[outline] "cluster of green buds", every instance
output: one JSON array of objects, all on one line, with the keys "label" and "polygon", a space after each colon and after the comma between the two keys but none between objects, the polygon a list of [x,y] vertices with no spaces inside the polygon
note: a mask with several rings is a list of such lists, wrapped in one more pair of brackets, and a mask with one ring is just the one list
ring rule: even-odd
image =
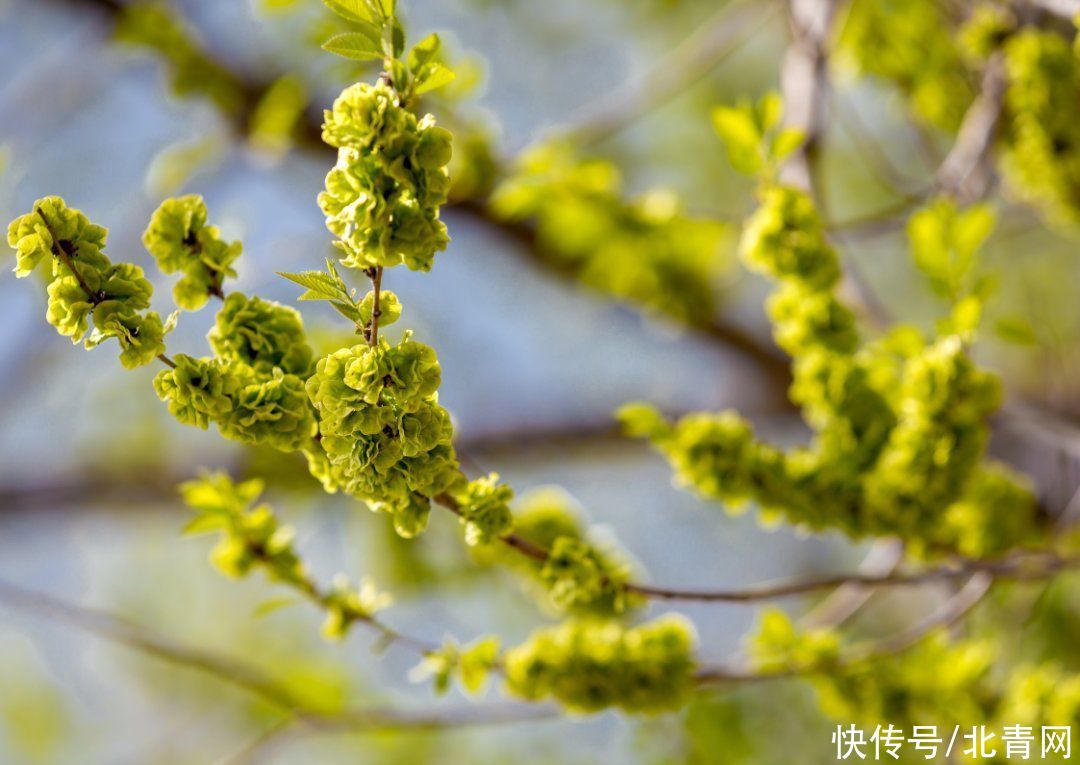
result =
[{"label": "cluster of green buds", "polygon": [[582,282],[601,292],[683,322],[702,323],[714,318],[717,282],[730,266],[731,227],[721,222],[687,214],[678,198],[668,190],[655,190],[635,199],[626,199],[618,169],[612,162],[597,158],[580,158],[568,143],[554,142],[536,146],[520,158],[514,171],[494,192],[491,208],[496,215],[511,222],[534,218],[541,251],[561,269],[572,271]]},{"label": "cluster of green buds", "polygon": [[992,712],[993,691],[987,682],[997,654],[988,642],[979,639],[951,640],[946,630],[934,630],[909,650],[896,655],[876,656],[845,663],[837,661],[842,654],[839,634],[832,628],[804,629],[796,626],[782,610],[770,609],[764,613],[757,629],[748,637],[748,648],[755,668],[767,673],[809,673],[822,711],[835,720],[850,723],[875,725],[883,720],[907,729],[917,724],[960,725],[971,719],[986,719]]},{"label": "cluster of green buds", "polygon": [[127,369],[149,364],[165,350],[164,336],[168,328],[157,313],[148,310],[153,289],[140,267],[127,263],[113,264],[103,251],[106,241],[107,230],[91,223],[81,211],[69,208],[60,197],[48,197],[36,201],[33,211],[14,220],[8,228],[8,243],[17,253],[15,272],[18,277],[28,277],[44,259],[50,261],[47,319],[61,334],[90,349],[115,336],[121,348],[120,360]]},{"label": "cluster of green buds", "polygon": [[870,0],[853,4],[840,35],[839,57],[859,73],[878,77],[898,87],[918,120],[955,133],[976,94],[973,84],[995,54],[1004,60],[1006,88],[998,141],[1001,170],[1013,191],[1055,220],[1075,224],[1080,218],[1080,187],[1075,180],[1080,172],[1080,133],[1075,114],[1080,85],[1080,48],[1059,29],[1042,28],[1023,22],[1008,4],[982,1],[970,9],[951,7],[932,0],[912,0],[900,6],[889,0]]},{"label": "cluster of green buds", "polygon": [[451,442],[452,430],[449,414],[438,404],[437,393],[441,373],[434,349],[412,340],[408,332],[396,345],[381,339],[374,345],[361,344],[335,352],[319,360],[314,373],[306,382],[307,393],[319,416],[319,437],[317,445],[306,452],[313,472],[329,490],[346,492],[394,515],[396,528],[405,536],[413,536],[425,526],[430,500],[462,480]]},{"label": "cluster of green buds", "polygon": [[155,212],[143,236],[143,244],[165,274],[180,272],[183,276],[174,287],[173,294],[176,305],[192,312],[203,307],[211,296],[223,297],[222,285],[225,278],[237,276],[232,266],[242,253],[240,242],[227,242],[222,239],[218,227],[208,224],[208,211],[204,200],[196,194],[165,200]]},{"label": "cluster of green buds", "polygon": [[1008,181],[1018,194],[1049,214],[1054,219],[1073,224],[1080,222],[1080,139],[1080,126],[1076,117],[1076,105],[1080,96],[1080,50],[1056,32],[1023,29],[1008,37],[1002,45],[1008,82],[1005,101],[1002,166]]},{"label": "cluster of green buds", "polygon": [[237,578],[246,576],[255,568],[262,568],[272,580],[294,585],[306,582],[306,572],[293,544],[294,533],[290,527],[280,525],[272,509],[265,503],[254,505],[263,491],[263,482],[257,478],[235,484],[227,475],[218,473],[181,484],[180,491],[185,503],[196,513],[196,517],[185,527],[185,533],[192,534],[216,532],[222,536],[211,554],[211,560],[218,569],[228,576]]},{"label": "cluster of green buds", "polygon": [[500,640],[495,637],[483,637],[463,647],[454,640],[447,638],[439,649],[427,652],[422,661],[410,675],[414,680],[419,681],[431,678],[436,693],[442,695],[450,689],[452,682],[456,679],[465,691],[474,694],[479,693],[484,689],[491,674],[499,665]]},{"label": "cluster of green buds", "polygon": [[326,111],[323,140],[338,149],[338,162],[326,177],[326,189],[318,198],[329,228],[337,237],[343,266],[361,269],[405,265],[412,270],[430,270],[436,253],[444,249],[449,241],[445,226],[439,218],[439,207],[446,201],[450,183],[446,167],[451,157],[451,133],[436,125],[431,114],[420,119],[402,104],[399,92],[385,80],[376,84],[358,83],[348,88],[337,98],[331,111]]},{"label": "cluster of green buds", "polygon": [[465,540],[470,546],[485,545],[513,531],[514,519],[509,506],[514,494],[510,486],[500,483],[498,474],[493,473],[467,483],[454,495],[459,505],[458,510],[461,521],[465,527]]},{"label": "cluster of green buds", "polygon": [[164,201],[152,217],[142,240],[163,271],[184,273],[173,292],[177,303],[191,311],[200,308],[212,295],[223,301],[207,339],[215,355],[203,358],[178,353],[154,379],[155,392],[180,422],[205,429],[213,422],[226,438],[253,445],[265,444],[286,452],[310,446],[316,431],[315,417],[304,386],[312,365],[312,355],[299,313],[292,308],[236,292],[224,296],[223,279],[236,275],[232,265],[241,252],[240,244],[223,242],[217,227],[208,224],[207,206],[199,196],[188,196]]},{"label": "cluster of green buds", "polygon": [[527,592],[534,596],[546,612],[608,617],[623,614],[644,605],[644,598],[623,588],[630,578],[631,566],[625,555],[607,540],[598,543],[589,538],[581,517],[581,510],[573,499],[560,489],[548,487],[529,491],[513,507],[514,534],[538,548],[550,552],[545,560],[538,560],[503,545],[473,547],[473,558],[482,563],[498,563],[520,573]]},{"label": "cluster of green buds", "polygon": [[631,712],[658,712],[678,707],[693,686],[695,636],[691,627],[683,618],[669,615],[635,627],[627,627],[615,622],[573,620],[535,632],[527,642],[507,652],[504,662],[508,689],[529,700],[542,700],[551,696],[572,712],[589,713],[612,707]]},{"label": "cluster of green buds", "polygon": [[957,129],[968,105],[974,97],[971,79],[965,65],[963,50],[957,43],[957,21],[951,8],[933,0],[909,0],[899,5],[889,0],[866,0],[852,4],[844,15],[845,22],[840,34],[838,52],[841,60],[857,73],[883,79],[894,84],[907,100],[914,115],[926,124],[952,131]]},{"label": "cluster of green buds", "polygon": [[[620,414],[629,433],[649,439],[670,459],[678,481],[706,497],[722,500],[737,508],[745,499],[759,503],[766,519],[777,517],[811,529],[839,528],[854,537],[898,535],[912,543],[914,551],[960,551],[974,555],[992,555],[1033,540],[1037,533],[1033,497],[1028,487],[1001,466],[985,459],[989,417],[1000,402],[997,378],[974,364],[965,345],[974,327],[970,320],[961,321],[974,298],[955,287],[964,281],[956,263],[969,264],[988,231],[984,210],[960,213],[950,205],[936,204],[913,219],[913,247],[918,265],[957,303],[946,333],[927,343],[914,328],[902,327],[873,343],[861,343],[852,311],[836,297],[840,266],[812,203],[803,191],[768,184],[762,192],[761,206],[746,225],[741,249],[744,262],[780,285],[767,304],[777,341],[795,359],[792,396],[817,434],[811,446],[785,452],[757,439],[750,424],[733,412],[688,415],[671,424],[647,404],[625,407]],[[1016,534],[994,533],[1002,524]]]},{"label": "cluster of green buds", "polygon": [[327,611],[322,630],[325,637],[329,640],[338,641],[344,639],[353,623],[370,621],[376,613],[390,606],[393,602],[393,598],[390,594],[380,591],[369,577],[362,579],[358,586],[354,585],[343,575],[338,575],[335,579],[332,588],[319,596],[322,607]]}]

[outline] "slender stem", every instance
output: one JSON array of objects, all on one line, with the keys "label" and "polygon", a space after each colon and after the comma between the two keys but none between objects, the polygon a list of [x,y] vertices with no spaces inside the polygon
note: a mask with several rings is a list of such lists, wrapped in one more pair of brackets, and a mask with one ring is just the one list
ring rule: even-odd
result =
[{"label": "slender stem", "polygon": [[[1080,556],[1068,557],[1041,551],[1014,555],[1000,559],[967,561],[958,566],[941,566],[915,572],[890,572],[883,574],[844,574],[815,578],[800,578],[759,584],[742,589],[711,590],[674,588],[626,582],[620,585],[623,591],[652,599],[705,602],[750,603],[812,593],[847,586],[870,587],[896,587],[915,586],[931,582],[965,579],[977,574],[991,574],[997,578],[1028,579],[1048,577],[1067,569],[1080,568]],[[522,537],[511,533],[499,538],[500,542],[526,557],[544,563],[548,558],[549,552]],[[459,502],[444,492],[434,498],[436,502],[460,518],[463,514]]]},{"label": "slender stem", "polygon": [[787,678],[818,674],[832,674],[861,664],[896,655],[912,647],[936,629],[950,626],[957,623],[971,612],[986,595],[994,581],[994,576],[986,571],[972,575],[962,587],[934,612],[916,624],[884,638],[854,646],[837,660],[775,669],[758,669],[743,662],[725,665],[707,666],[700,669],[695,678],[698,685],[703,686]]},{"label": "slender stem", "polygon": [[50,225],[40,207],[35,207],[35,212],[41,220],[52,240],[51,251],[54,256],[58,258],[75,278],[80,287],[85,293],[89,302],[95,307],[106,298],[105,294],[100,290],[92,290],[82,275],[75,267],[73,258],[77,256],[77,252],[69,249],[69,244],[64,240],[60,239]]},{"label": "slender stem", "polygon": [[297,721],[320,731],[347,731],[451,728],[468,725],[499,724],[552,717],[555,712],[549,707],[521,707],[506,705],[471,706],[461,710],[399,710],[387,708],[349,708],[336,712],[328,712],[312,708],[287,685],[278,681],[262,669],[243,660],[189,646],[116,615],[74,604],[0,580],[0,604],[7,608],[59,621],[80,630],[125,646],[171,664],[200,672],[254,694],[294,716]]},{"label": "slender stem", "polygon": [[379,266],[368,270],[368,274],[372,281],[373,293],[373,301],[371,322],[368,334],[368,344],[372,347],[376,346],[378,342],[379,324],[379,319],[381,315],[381,286],[383,271],[383,267]]},{"label": "slender stem", "polygon": [[[378,633],[384,645],[398,644],[422,655],[426,655],[438,650],[439,646],[400,632],[384,623],[372,615],[358,620]],[[298,580],[291,583],[306,599],[321,609],[325,609],[330,602],[331,594],[321,588],[316,581],[309,576],[304,576]],[[263,559],[259,550],[255,550],[256,557]]]}]

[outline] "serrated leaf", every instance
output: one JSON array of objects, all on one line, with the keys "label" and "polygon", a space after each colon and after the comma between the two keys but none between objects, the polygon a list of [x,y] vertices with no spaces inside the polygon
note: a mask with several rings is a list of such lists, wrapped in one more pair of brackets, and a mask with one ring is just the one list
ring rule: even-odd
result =
[{"label": "serrated leaf", "polygon": [[277,272],[279,275],[309,290],[305,295],[316,292],[320,297],[304,297],[300,299],[341,299],[342,291],[334,277],[319,271],[308,271],[300,273]]},{"label": "serrated leaf", "polygon": [[426,67],[424,76],[416,85],[414,92],[419,95],[434,90],[447,84],[455,79],[456,75],[452,70],[437,62],[433,62]]},{"label": "serrated leaf", "polygon": [[372,14],[372,9],[369,3],[364,0],[323,0],[324,4],[333,12],[343,18],[354,23],[369,23],[375,20]]},{"label": "serrated leaf", "polygon": [[337,301],[331,301],[331,305],[340,313],[347,318],[354,322],[360,322],[361,318],[359,310],[354,304]]},{"label": "serrated leaf", "polygon": [[297,299],[301,301],[334,300],[337,296],[328,295],[322,291],[312,290],[310,289],[300,295]]},{"label": "serrated leaf", "polygon": [[322,48],[327,51],[346,58],[362,61],[383,60],[384,54],[378,45],[373,45],[371,38],[363,33],[355,32],[337,34],[323,43]]}]

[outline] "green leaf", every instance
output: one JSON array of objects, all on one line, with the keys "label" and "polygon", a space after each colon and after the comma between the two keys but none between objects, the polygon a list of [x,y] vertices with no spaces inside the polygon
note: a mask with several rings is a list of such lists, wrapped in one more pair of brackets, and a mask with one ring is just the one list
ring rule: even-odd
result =
[{"label": "green leaf", "polygon": [[393,23],[391,31],[392,51],[394,58],[401,57],[405,47],[405,34],[404,29],[400,23],[395,19]]},{"label": "green leaf", "polygon": [[409,53],[407,61],[409,66],[413,73],[418,75],[425,67],[434,62],[439,50],[441,46],[441,40],[437,34],[432,33],[413,46]]},{"label": "green leaf", "polygon": [[763,163],[759,152],[762,136],[749,109],[720,106],[713,110],[712,119],[714,128],[724,143],[730,163],[738,172],[754,176],[761,170]]},{"label": "green leaf", "polygon": [[331,305],[340,313],[347,318],[354,322],[361,322],[361,315],[359,310],[355,304],[342,302],[334,300],[336,301],[331,301]]},{"label": "green leaf", "polygon": [[324,4],[334,13],[351,22],[363,24],[368,24],[378,20],[373,14],[371,5],[364,0],[323,0]]},{"label": "green leaf", "polygon": [[994,330],[998,337],[1007,342],[1023,346],[1034,346],[1038,344],[1038,339],[1034,329],[1031,324],[1025,317],[1019,316],[1000,317],[995,324]]},{"label": "green leaf", "polygon": [[781,160],[787,157],[801,146],[805,138],[803,132],[795,128],[789,128],[780,131],[773,140],[771,153],[774,159]]},{"label": "green leaf", "polygon": [[759,125],[762,132],[766,132],[778,125],[783,113],[783,102],[780,94],[774,91],[770,91],[761,97],[758,103],[756,111]]},{"label": "green leaf", "polygon": [[205,513],[197,516],[187,523],[183,528],[181,532],[182,536],[192,536],[217,531],[228,526],[228,518],[225,514]]},{"label": "green leaf", "polygon": [[350,32],[336,35],[323,43],[322,48],[327,51],[350,59],[363,61],[374,60],[381,60],[385,57],[378,43],[373,41],[368,35],[360,32]]},{"label": "green leaf", "polygon": [[953,246],[958,256],[957,266],[963,265],[964,274],[972,264],[976,253],[990,236],[996,224],[996,215],[992,207],[988,204],[980,204],[971,207],[962,212],[957,218],[953,227]]},{"label": "green leaf", "polygon": [[320,299],[333,300],[348,296],[343,293],[342,285],[339,278],[335,279],[336,274],[331,275],[318,271],[309,271],[300,273],[278,272],[278,275],[306,288],[308,292],[301,296],[300,300],[311,300]]},{"label": "green leaf", "polygon": [[262,618],[281,609],[294,605],[300,602],[299,598],[288,596],[284,596],[267,600],[258,605],[253,611],[254,618]]},{"label": "green leaf", "polygon": [[456,75],[453,71],[438,62],[434,62],[426,67],[425,75],[417,81],[414,91],[417,94],[422,94],[434,90],[447,84],[455,79]]}]

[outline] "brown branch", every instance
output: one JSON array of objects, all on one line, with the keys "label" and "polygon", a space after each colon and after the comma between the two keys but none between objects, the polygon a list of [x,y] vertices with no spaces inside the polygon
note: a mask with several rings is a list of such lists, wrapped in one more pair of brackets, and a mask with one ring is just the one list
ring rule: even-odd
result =
[{"label": "brown branch", "polygon": [[780,178],[782,182],[812,192],[818,202],[823,194],[814,179],[816,157],[824,131],[824,122],[829,95],[827,47],[830,30],[840,0],[790,0],[789,24],[792,38],[784,57],[780,75],[782,95],[785,107],[785,126],[799,130],[804,135],[804,142],[788,159],[781,169]]},{"label": "brown branch", "polygon": [[[1063,557],[1047,552],[1017,553],[1001,559],[964,561],[960,566],[941,566],[915,572],[888,572],[881,574],[841,574],[816,578],[797,578],[755,585],[742,589],[683,589],[627,582],[620,585],[622,591],[657,600],[685,601],[709,603],[753,603],[844,587],[869,588],[909,587],[933,582],[966,579],[976,575],[989,574],[1001,579],[1026,579],[1052,576],[1065,569],[1080,567],[1080,558]],[[501,543],[523,555],[542,564],[548,560],[549,552],[517,534],[511,533],[498,538]],[[460,505],[451,495],[443,493],[433,499],[459,518],[465,518]]]},{"label": "brown branch", "polygon": [[937,629],[948,627],[960,621],[985,597],[994,581],[994,575],[985,572],[970,576],[965,585],[929,616],[910,627],[887,637],[852,647],[846,654],[833,661],[775,669],[758,669],[742,661],[733,663],[702,667],[694,677],[699,686],[721,685],[789,678],[819,674],[830,674],[856,668],[860,665],[891,657],[908,650]]},{"label": "brown branch", "polygon": [[465,710],[431,711],[406,711],[387,708],[351,709],[333,713],[312,709],[289,688],[261,669],[243,660],[186,645],[121,617],[106,612],[77,605],[0,580],[0,604],[9,609],[57,621],[169,663],[205,674],[258,696],[274,706],[291,713],[299,720],[320,730],[348,731],[451,728],[466,725],[485,725],[537,719],[554,715],[550,708],[492,706],[486,707],[471,706]]},{"label": "brown branch", "polygon": [[[837,627],[854,617],[869,601],[878,590],[864,585],[850,584],[841,585],[825,597],[800,619],[800,624],[807,628]],[[858,573],[865,576],[885,576],[894,572],[903,560],[904,544],[898,540],[877,540],[858,567]]]},{"label": "brown branch", "polygon": [[937,174],[937,184],[941,191],[953,195],[959,203],[966,204],[982,198],[990,188],[994,176],[991,158],[993,143],[1000,119],[1007,83],[1003,54],[998,52],[991,57],[984,71],[979,94],[968,109],[961,123],[955,143],[943,162]]}]

